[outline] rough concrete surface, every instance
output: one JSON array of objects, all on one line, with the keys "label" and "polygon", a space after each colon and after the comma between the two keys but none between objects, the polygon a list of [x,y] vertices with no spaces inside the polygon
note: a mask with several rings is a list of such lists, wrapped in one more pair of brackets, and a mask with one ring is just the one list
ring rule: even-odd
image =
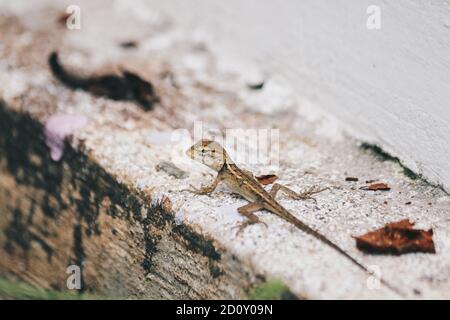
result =
[{"label": "rough concrete surface", "polygon": [[[399,158],[409,168],[450,192],[450,169],[448,137],[450,133],[450,114],[447,107],[450,96],[450,44],[448,35],[450,24],[450,5],[448,1],[426,2],[419,0],[390,1],[374,0],[286,0],[281,3],[275,0],[231,0],[227,1],[195,0],[148,0],[150,6],[174,16],[179,24],[191,25],[196,24],[208,30],[213,34],[215,41],[229,55],[257,63],[265,72],[277,74],[289,80],[295,90],[311,103],[335,116],[356,137],[379,145],[385,150]],[[378,30],[367,28],[375,21],[380,22]]]},{"label": "rough concrete surface", "polygon": [[[333,121],[312,110],[283,82],[274,75],[267,79],[262,90],[249,90],[247,83],[261,77],[258,70],[223,57],[214,50],[214,43],[205,30],[178,28],[176,22],[151,10],[148,6],[129,6],[127,1],[79,1],[82,12],[81,30],[68,30],[58,20],[69,2],[0,1],[0,90],[4,119],[20,119],[6,123],[38,124],[28,136],[39,145],[36,160],[45,162],[34,174],[46,177],[39,169],[57,167],[64,182],[74,175],[82,180],[60,190],[29,190],[26,181],[18,182],[11,165],[15,158],[7,154],[0,155],[2,166],[1,196],[8,205],[2,205],[2,246],[13,233],[4,233],[6,226],[14,226],[14,203],[20,202],[20,192],[29,193],[30,203],[42,204],[59,192],[65,195],[78,190],[93,188],[92,196],[81,195],[88,203],[97,201],[96,192],[124,186],[122,194],[139,195],[136,201],[152,218],[146,228],[137,227],[143,223],[130,206],[117,202],[120,212],[118,220],[111,212],[112,204],[101,204],[110,210],[85,211],[81,221],[69,216],[80,214],[69,198],[62,224],[77,234],[91,233],[89,216],[96,213],[99,235],[83,238],[86,285],[103,292],[144,297],[241,298],[251,287],[265,278],[277,278],[286,283],[296,296],[308,298],[450,298],[450,228],[449,213],[450,197],[441,190],[404,174],[404,168],[365,149],[339,129]],[[279,129],[279,167],[265,164],[242,163],[243,167],[259,174],[274,172],[280,177],[278,181],[298,190],[317,185],[331,188],[315,196],[318,201],[294,201],[280,195],[280,202],[293,213],[337,243],[353,256],[401,291],[399,295],[385,286],[373,286],[373,279],[333,250],[267,212],[257,213],[269,226],[251,225],[241,235],[236,235],[236,225],[242,220],[235,208],[246,203],[221,186],[211,197],[192,195],[182,189],[209,183],[214,173],[182,155],[190,141],[178,142],[173,139],[187,130],[192,133],[201,120],[204,129],[215,129],[215,134],[229,128]],[[63,87],[49,72],[46,59],[52,50],[58,50],[63,64],[69,69],[84,74],[116,72],[122,69],[132,70],[153,83],[161,101],[151,112],[144,112],[135,104],[94,97],[88,93]],[[420,228],[433,228],[437,254],[409,254],[401,256],[373,256],[359,252],[352,237],[404,218],[409,218]],[[61,163],[56,164],[43,154],[46,147],[40,131],[48,118],[55,114],[69,114],[86,117],[89,123],[75,131]],[[22,266],[24,258],[1,252],[1,274],[16,270],[15,275],[31,282],[50,286],[53,273],[52,264],[36,257],[39,273],[32,272],[34,264]],[[73,236],[64,237],[54,235],[56,256],[68,256],[61,260],[55,281],[64,286],[64,268],[71,253],[61,253],[57,247],[72,248]],[[179,180],[156,168],[164,161],[170,161],[190,175]],[[367,180],[374,179],[390,184],[392,190],[385,192],[360,190]],[[153,269],[145,271],[146,251],[150,245],[156,252]],[[211,248],[208,252],[190,249],[185,241],[194,238],[198,248]],[[131,40],[139,44],[137,48],[127,49],[120,46],[121,42]],[[16,132],[9,138],[24,142],[25,133]],[[156,211],[164,197],[171,206]],[[359,182],[345,182],[345,176],[359,177]],[[117,227],[120,237],[105,234]],[[31,245],[31,259],[41,249]],[[21,150],[22,144],[0,150]],[[41,229],[50,223],[47,217],[43,217]],[[122,292],[115,284],[129,284]],[[97,175],[107,182],[96,185]],[[114,271],[106,262],[118,263]],[[27,151],[28,162],[33,163],[32,155]],[[108,202],[113,198],[108,196],[99,200]],[[92,165],[101,168],[89,171]],[[159,223],[158,216],[166,217]],[[44,242],[36,242],[42,248]]]}]

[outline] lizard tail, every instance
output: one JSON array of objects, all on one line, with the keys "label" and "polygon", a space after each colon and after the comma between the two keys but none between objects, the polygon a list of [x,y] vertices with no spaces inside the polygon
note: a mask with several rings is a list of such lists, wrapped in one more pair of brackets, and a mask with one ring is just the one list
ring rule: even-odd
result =
[{"label": "lizard tail", "polygon": [[[341,247],[337,245],[319,232],[313,229],[293,215],[286,209],[280,205],[275,212],[277,211],[282,213],[277,213],[280,217],[291,223],[301,230],[323,242],[325,244],[329,246],[344,256],[354,264],[364,271],[368,274],[372,275],[374,273],[371,271],[341,248]],[[379,278],[380,282],[401,296],[405,295],[398,289],[387,282],[383,278]],[[267,208],[271,211],[271,208]]]}]

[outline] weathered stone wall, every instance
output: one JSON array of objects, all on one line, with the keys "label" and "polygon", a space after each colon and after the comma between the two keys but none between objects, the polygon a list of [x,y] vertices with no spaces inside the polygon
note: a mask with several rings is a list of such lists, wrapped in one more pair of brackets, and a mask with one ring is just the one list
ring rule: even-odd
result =
[{"label": "weathered stone wall", "polygon": [[[266,77],[261,70],[226,56],[215,39],[205,35],[207,30],[183,27],[178,21],[155,11],[146,1],[116,1],[113,8],[104,0],[78,2],[83,14],[81,30],[69,30],[61,19],[70,1],[0,1],[0,251],[0,274],[45,287],[66,288],[66,267],[71,264],[81,264],[85,290],[115,296],[159,298],[236,298],[244,296],[252,286],[272,277],[286,284],[296,296],[308,298],[448,298],[450,290],[450,224],[448,220],[450,197],[441,190],[409,175],[391,158],[378,158],[347,136],[331,121],[318,114],[276,73]],[[256,213],[268,226],[254,225],[237,234],[236,228],[243,220],[236,208],[248,203],[221,185],[209,198],[183,191],[191,185],[198,187],[212,181],[214,172],[184,156],[184,152],[194,141],[185,141],[186,145],[172,139],[182,131],[187,140],[191,139],[197,125],[203,126],[206,137],[226,135],[228,129],[271,132],[278,129],[278,140],[274,139],[276,164],[264,162],[249,163],[228,150],[238,165],[258,175],[276,173],[279,182],[297,191],[315,186],[329,189],[316,195],[316,201],[296,201],[281,194],[276,198],[293,214],[337,244],[367,268],[375,267],[386,282],[399,290],[401,295],[382,284],[371,286],[378,279],[359,269],[341,254],[274,215],[264,211]],[[160,101],[152,110],[144,110],[134,101],[117,101],[65,86],[51,73],[48,62],[51,51],[58,51],[63,67],[78,75],[95,76],[110,74],[120,75],[120,70],[130,70],[153,84]],[[410,219],[421,229],[433,229],[436,254],[415,253],[398,256],[365,254],[356,248],[354,237],[401,219]],[[87,123],[70,134],[61,162],[52,160],[43,137],[43,126],[58,116],[79,117]],[[365,181],[375,180],[389,185],[390,191],[364,191]],[[185,173],[177,177],[160,168],[163,163],[172,163]],[[133,48],[120,45],[127,41],[136,41]],[[347,176],[357,177],[359,181],[346,181]],[[246,136],[238,141],[246,147]]]},{"label": "weathered stone wall", "polygon": [[52,161],[42,137],[42,126],[28,115],[7,110],[5,104],[0,105],[0,234],[0,273],[17,277],[46,288],[66,289],[67,266],[74,264],[82,268],[82,290],[120,297],[169,298],[236,298],[244,295],[255,279],[245,271],[236,259],[223,251],[217,244],[183,225],[175,222],[170,201],[165,199],[153,204],[148,196],[119,183],[86,155],[67,146],[62,163]]}]

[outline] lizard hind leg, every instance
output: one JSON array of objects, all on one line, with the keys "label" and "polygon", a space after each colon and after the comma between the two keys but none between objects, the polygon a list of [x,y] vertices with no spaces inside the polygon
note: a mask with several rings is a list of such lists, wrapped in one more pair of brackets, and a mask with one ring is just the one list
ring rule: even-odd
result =
[{"label": "lizard hind leg", "polygon": [[259,210],[263,209],[263,205],[259,203],[255,202],[242,206],[237,209],[240,214],[246,218],[246,220],[242,222],[238,225],[238,230],[237,234],[240,234],[247,226],[258,223],[264,224],[267,228],[267,224],[259,219],[254,213],[255,212]]},{"label": "lizard hind leg", "polygon": [[280,190],[287,194],[290,198],[297,200],[312,200],[316,202],[316,199],[311,196],[315,194],[316,194],[328,189],[329,188],[320,188],[316,186],[311,187],[300,193],[298,193],[287,187],[283,185],[276,183],[272,186],[272,187],[269,193],[274,199],[276,195]]}]

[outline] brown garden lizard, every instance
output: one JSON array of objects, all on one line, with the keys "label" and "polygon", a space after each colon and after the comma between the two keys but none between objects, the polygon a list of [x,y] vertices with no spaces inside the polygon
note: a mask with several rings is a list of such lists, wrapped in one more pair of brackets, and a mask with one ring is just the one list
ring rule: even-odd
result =
[{"label": "brown garden lizard", "polygon": [[[267,225],[256,216],[254,212],[264,209],[269,211],[326,244],[337,251],[367,273],[372,274],[367,268],[326,237],[303,222],[296,217],[275,200],[276,193],[281,190],[293,199],[302,200],[311,199],[311,195],[322,191],[325,189],[312,188],[302,193],[298,193],[276,182],[268,193],[260,183],[256,180],[251,172],[241,169],[234,163],[225,150],[220,144],[214,141],[204,139],[199,141],[185,152],[192,159],[198,161],[214,170],[218,173],[211,185],[197,189],[191,186],[193,189],[188,191],[201,195],[206,195],[212,193],[216,188],[220,182],[224,182],[233,192],[238,194],[251,203],[238,208],[238,212],[247,218],[239,227],[239,231],[251,224],[260,223]],[[386,285],[398,293],[398,290],[389,285],[381,278],[380,282]]]}]

